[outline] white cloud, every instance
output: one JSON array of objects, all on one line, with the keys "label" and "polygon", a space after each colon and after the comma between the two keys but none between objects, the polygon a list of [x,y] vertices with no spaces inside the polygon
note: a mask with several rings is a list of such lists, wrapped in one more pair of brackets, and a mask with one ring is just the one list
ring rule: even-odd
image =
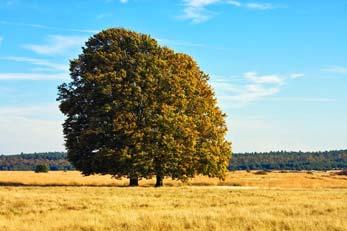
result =
[{"label": "white cloud", "polygon": [[110,13],[101,13],[103,14],[98,14],[96,17],[97,20],[100,20],[111,17],[113,15]]},{"label": "white cloud", "polygon": [[269,10],[275,8],[272,4],[268,3],[246,3],[248,4],[244,4],[244,8],[245,7],[249,9],[260,10]]},{"label": "white cloud", "polygon": [[184,1],[188,6],[195,7],[204,7],[208,5],[216,3],[222,1],[220,0],[184,0]]},{"label": "white cloud", "polygon": [[234,0],[183,0],[184,6],[183,15],[181,18],[185,19],[190,20],[194,23],[201,23],[206,21],[213,17],[215,14],[214,12],[207,9],[209,6],[217,4],[227,4],[235,7],[248,9],[253,10],[270,10],[279,7],[269,3],[264,3],[256,2],[244,3],[240,1]]},{"label": "white cloud", "polygon": [[68,75],[65,73],[52,74],[36,73],[0,73],[0,80],[66,80],[68,79]]},{"label": "white cloud", "polygon": [[242,91],[238,93],[233,95],[225,95],[219,96],[217,97],[225,107],[237,107],[244,106],[252,102],[258,101],[266,97],[268,97],[276,94],[280,91],[279,87],[270,87],[259,85],[248,85],[241,87]]},{"label": "white cloud", "polygon": [[[119,2],[123,4],[128,3],[128,0],[119,0]],[[110,3],[115,2],[115,0],[105,0],[106,3]]]},{"label": "white cloud", "polygon": [[293,102],[310,103],[330,103],[335,102],[338,100],[331,98],[327,98],[303,97],[279,97],[281,98],[277,98],[267,99],[270,101],[288,102]]},{"label": "white cloud", "polygon": [[291,79],[296,79],[304,76],[304,73],[297,73],[278,75],[274,74],[266,75],[260,75],[255,72],[247,72],[239,77],[236,76],[228,77],[213,75],[210,81],[216,92],[219,101],[224,108],[236,107],[240,107],[256,101],[261,101],[265,100],[270,101],[289,101],[313,103],[318,102],[322,103],[327,102],[335,102],[335,99],[310,97],[274,98],[273,96],[279,93],[282,85],[286,84],[287,81]]},{"label": "white cloud", "polygon": [[4,38],[0,36],[0,46],[2,43],[3,39]]},{"label": "white cloud", "polygon": [[23,152],[33,152],[60,151],[64,150],[64,145],[62,130],[62,122],[63,118],[58,109],[58,105],[56,103],[52,104],[49,104],[33,106],[4,107],[0,107],[0,130],[3,131],[0,135],[0,154],[11,154]]},{"label": "white cloud", "polygon": [[257,2],[243,3],[239,1],[231,0],[227,1],[226,2],[226,3],[236,7],[240,7],[253,10],[269,10],[274,9],[279,7],[280,6],[276,6],[270,3],[261,3]]},{"label": "white cloud", "polygon": [[206,9],[207,6],[221,2],[221,0],[184,0],[184,5],[185,7],[183,11],[184,11],[184,16],[183,14],[182,18],[190,20],[194,23],[200,23],[209,20],[214,14]]},{"label": "white cloud", "polygon": [[347,74],[347,67],[337,66],[332,66],[330,67],[329,67],[321,69],[321,71],[327,72],[335,74]]},{"label": "white cloud", "polygon": [[248,73],[244,73],[244,77],[251,82],[258,84],[282,84],[284,80],[278,76],[276,75],[266,75],[260,76],[255,72],[246,72]]},{"label": "white cloud", "polygon": [[195,43],[183,41],[175,40],[166,39],[156,38],[156,39],[160,44],[165,45],[179,46],[188,47],[203,47],[206,45],[199,43]]},{"label": "white cloud", "polygon": [[44,30],[64,31],[73,32],[86,33],[90,34],[91,33],[97,33],[98,31],[99,30],[87,29],[70,28],[64,27],[58,27],[50,26],[39,24],[24,23],[18,22],[6,21],[2,20],[1,19],[0,24],[6,25],[10,25],[20,27],[26,27],[39,29]]},{"label": "white cloud", "polygon": [[238,7],[241,7],[242,6],[241,2],[232,0],[227,1],[228,4]]},{"label": "white cloud", "polygon": [[291,75],[290,73],[290,78],[295,79],[300,78],[306,76],[302,73],[292,73]]},{"label": "white cloud", "polygon": [[28,57],[10,56],[8,57],[0,57],[0,60],[5,60],[17,62],[23,62],[28,63],[41,67],[47,68],[48,69],[44,69],[40,68],[40,70],[57,71],[62,71],[67,72],[68,70],[68,66],[65,64],[59,64],[55,63],[42,59],[37,59]]},{"label": "white cloud", "polygon": [[[233,107],[237,107],[244,106],[252,102],[258,101],[262,99],[267,97],[272,96],[280,92],[280,86],[284,83],[285,79],[277,75],[259,75],[255,72],[245,72],[242,77],[243,83],[234,83],[235,78],[228,79],[224,77],[216,79],[211,79],[211,83],[215,90],[217,94],[217,98],[220,102],[224,108]],[[239,78],[236,79],[240,80]]]},{"label": "white cloud", "polygon": [[75,36],[69,36],[56,35],[52,36],[48,36],[48,42],[45,44],[29,44],[22,46],[34,52],[43,55],[53,55],[64,54],[69,51],[73,49],[80,48],[82,47],[86,39],[85,37]]}]

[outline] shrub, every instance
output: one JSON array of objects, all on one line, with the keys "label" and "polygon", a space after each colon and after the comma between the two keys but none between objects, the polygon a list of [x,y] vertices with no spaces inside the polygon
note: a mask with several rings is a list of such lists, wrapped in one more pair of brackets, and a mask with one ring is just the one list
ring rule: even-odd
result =
[{"label": "shrub", "polygon": [[340,171],[335,174],[340,175],[347,176],[347,169],[344,169]]},{"label": "shrub", "polygon": [[45,165],[37,165],[35,168],[35,172],[38,173],[47,173],[48,171],[48,167]]},{"label": "shrub", "polygon": [[266,175],[268,172],[269,171],[261,170],[256,172],[253,174],[260,175]]}]

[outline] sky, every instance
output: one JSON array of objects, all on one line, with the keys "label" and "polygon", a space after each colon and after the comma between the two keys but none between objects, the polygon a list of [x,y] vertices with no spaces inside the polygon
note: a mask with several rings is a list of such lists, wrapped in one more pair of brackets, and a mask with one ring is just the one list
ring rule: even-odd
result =
[{"label": "sky", "polygon": [[62,131],[63,115],[58,111],[57,86],[64,82],[69,82],[68,62],[79,54],[85,41],[94,34],[111,27],[122,27],[150,35],[163,45],[192,56],[204,72],[209,74],[220,107],[227,114],[228,140],[233,141],[233,152],[261,152],[274,150],[309,151],[347,149],[347,0],[263,0],[73,0],[48,1],[44,0],[0,0],[0,154],[58,151],[65,151]]}]

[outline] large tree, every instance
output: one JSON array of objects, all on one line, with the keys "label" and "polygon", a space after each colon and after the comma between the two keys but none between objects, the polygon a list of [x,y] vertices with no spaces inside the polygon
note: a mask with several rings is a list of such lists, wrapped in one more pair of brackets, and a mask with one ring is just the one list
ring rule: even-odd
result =
[{"label": "large tree", "polygon": [[128,176],[131,185],[137,185],[140,178],[149,178],[156,175],[157,179],[156,186],[161,186],[165,176],[183,180],[198,174],[223,178],[231,155],[231,145],[225,139],[226,128],[224,115],[218,107],[213,91],[208,83],[208,76],[201,71],[195,61],[189,56],[161,46],[149,36],[122,29],[108,29],[91,37],[86,43],[81,55],[70,63],[71,82],[62,84],[59,88],[60,109],[67,117],[63,126],[68,157],[75,167],[86,175],[98,173],[112,175],[116,177]]}]

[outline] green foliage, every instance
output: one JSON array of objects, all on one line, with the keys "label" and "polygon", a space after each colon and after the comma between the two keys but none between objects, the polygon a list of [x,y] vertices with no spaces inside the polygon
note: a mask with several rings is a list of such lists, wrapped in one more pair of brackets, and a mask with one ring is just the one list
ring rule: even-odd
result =
[{"label": "green foliage", "polygon": [[259,153],[234,154],[229,166],[229,170],[261,170],[259,169],[268,170],[274,169],[289,170],[323,170],[340,169],[347,168],[347,150],[342,150],[338,151],[314,152],[287,152],[283,151],[279,152]]},{"label": "green foliage", "polygon": [[38,173],[47,173],[48,171],[48,167],[45,165],[37,165],[35,168],[35,172]]},{"label": "green foliage", "polygon": [[34,171],[37,165],[44,165],[48,166],[50,171],[63,170],[73,170],[74,168],[66,158],[66,153],[62,152],[49,152],[45,153],[22,154],[16,155],[0,155],[0,170]]},{"label": "green foliage", "polygon": [[224,138],[227,130],[223,114],[218,107],[212,90],[208,83],[208,76],[202,72],[190,56],[175,52],[167,48],[159,46],[157,42],[149,36],[122,29],[108,29],[90,38],[83,49],[83,53],[76,59],[71,61],[70,70],[72,81],[59,87],[60,109],[67,117],[63,126],[68,157],[75,167],[86,175],[98,173],[111,174],[117,177],[125,176],[133,179],[143,177],[147,178],[156,175],[159,183],[166,176],[183,180],[198,174],[223,178],[231,155],[231,145]]}]

